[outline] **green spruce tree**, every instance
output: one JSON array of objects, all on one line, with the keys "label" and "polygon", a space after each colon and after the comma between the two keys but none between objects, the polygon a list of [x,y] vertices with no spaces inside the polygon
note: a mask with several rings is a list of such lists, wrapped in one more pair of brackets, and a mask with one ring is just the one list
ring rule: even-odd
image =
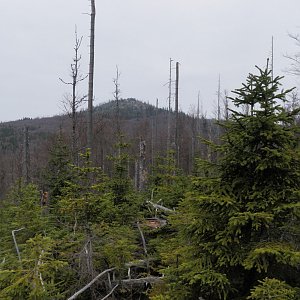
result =
[{"label": "green spruce tree", "polygon": [[298,145],[298,130],[294,125],[294,117],[300,110],[287,112],[284,107],[287,93],[291,90],[280,91],[280,76],[272,79],[271,72],[268,67],[263,70],[258,68],[259,75],[250,74],[242,88],[235,91],[236,97],[231,99],[237,109],[231,111],[231,116],[224,125],[226,132],[223,138],[223,144],[218,148],[221,152],[219,162],[212,167],[215,171],[206,174],[218,174],[193,178],[191,190],[180,204],[179,213],[171,218],[172,225],[177,230],[177,234],[171,237],[167,245],[160,247],[163,260],[168,267],[164,271],[167,275],[169,285],[164,297],[172,296],[172,299],[197,299],[201,296],[206,299],[258,299],[259,289],[255,287],[261,284],[262,280],[269,278],[288,284],[288,293],[295,295],[297,287],[300,283],[299,277],[300,253],[299,226],[300,208],[299,204],[300,170],[300,159]]}]

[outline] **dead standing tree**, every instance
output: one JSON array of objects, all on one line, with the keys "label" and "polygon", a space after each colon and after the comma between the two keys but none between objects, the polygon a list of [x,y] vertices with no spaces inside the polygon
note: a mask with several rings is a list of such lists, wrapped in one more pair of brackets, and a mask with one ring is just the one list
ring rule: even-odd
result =
[{"label": "dead standing tree", "polygon": [[173,61],[170,57],[169,66],[169,78],[168,87],[169,91],[168,98],[168,108],[167,127],[167,152],[169,152],[171,147],[171,123],[172,105],[171,100],[172,102],[172,63]]},{"label": "dead standing tree", "polygon": [[119,71],[118,66],[116,66],[116,76],[117,77],[113,78],[114,88],[113,96],[116,104],[115,111],[115,119],[116,123],[115,134],[117,142],[118,148],[118,157],[120,160],[123,140],[123,134],[121,129],[120,120],[120,95],[121,93],[119,80],[120,76],[120,72]]},{"label": "dead standing tree", "polygon": [[144,191],[145,189],[146,182],[147,178],[146,161],[146,141],[141,138],[143,137],[140,138],[139,147],[139,160],[137,161],[136,174],[136,186],[139,191]]},{"label": "dead standing tree", "polygon": [[94,85],[94,61],[95,39],[95,23],[96,11],[95,0],[91,0],[90,27],[90,48],[89,67],[89,71],[88,78],[89,76],[88,87],[88,114],[87,119],[88,117],[87,124],[87,147],[91,149],[91,155],[93,152],[92,150],[93,146],[93,101],[94,93],[93,89]]},{"label": "dead standing tree", "polygon": [[176,72],[175,91],[175,157],[176,165],[178,168],[179,164],[179,62],[176,62]]},{"label": "dead standing tree", "polygon": [[29,135],[28,128],[29,127],[25,126],[23,132],[24,130],[24,134],[23,151],[23,157],[22,172],[22,176],[25,183],[25,184],[29,184],[30,180],[30,160],[29,141]]},{"label": "dead standing tree", "polygon": [[116,76],[117,77],[113,78],[114,87],[115,87],[113,95],[116,103],[116,135],[117,139],[120,139],[122,132],[121,134],[120,117],[120,93],[121,93],[119,81],[120,75],[120,73],[117,65],[116,68]]},{"label": "dead standing tree", "polygon": [[63,103],[65,109],[72,121],[72,132],[71,136],[72,150],[72,155],[73,163],[77,165],[78,150],[77,139],[78,141],[77,132],[77,115],[78,115],[77,111],[80,106],[86,98],[86,95],[82,96],[78,96],[77,88],[79,83],[87,78],[87,75],[83,76],[80,71],[80,66],[81,54],[80,56],[79,51],[82,41],[83,37],[78,38],[77,31],[75,28],[75,41],[73,62],[70,67],[71,71],[71,75],[72,81],[68,83],[61,78],[59,78],[64,84],[72,86],[72,93],[71,97],[65,96]]}]

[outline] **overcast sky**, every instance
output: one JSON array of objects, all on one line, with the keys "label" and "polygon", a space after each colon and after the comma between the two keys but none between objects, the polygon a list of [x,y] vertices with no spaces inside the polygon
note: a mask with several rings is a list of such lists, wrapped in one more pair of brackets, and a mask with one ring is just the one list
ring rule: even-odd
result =
[{"label": "overcast sky", "polygon": [[[300,50],[288,36],[288,33],[300,34],[300,0],[106,0],[96,0],[97,11],[96,20],[95,77],[95,104],[103,103],[112,98],[114,78],[117,64],[121,73],[120,82],[122,98],[133,97],[154,104],[158,97],[160,106],[167,107],[168,87],[169,59],[180,62],[180,108],[187,112],[196,107],[198,90],[200,90],[203,109],[208,115],[212,114],[215,101],[219,74],[221,78],[221,89],[233,90],[240,87],[249,72],[255,72],[255,65],[264,66],[271,52],[271,37],[274,36],[274,67],[276,75],[282,75],[284,70],[289,66],[289,61],[282,56],[287,53],[292,54]],[[81,51],[83,57],[81,65],[84,75],[88,72],[89,20],[89,0],[0,0],[0,33],[1,37],[0,98],[1,104],[0,121],[16,120],[25,117],[42,117],[62,113],[61,101],[66,93],[70,92],[70,86],[65,86],[59,80],[60,76],[67,81],[73,54],[75,23],[78,29],[78,34],[83,36]],[[297,79],[288,75],[284,82],[286,88],[297,84]],[[83,95],[87,90],[87,81],[81,84],[80,90]]]}]

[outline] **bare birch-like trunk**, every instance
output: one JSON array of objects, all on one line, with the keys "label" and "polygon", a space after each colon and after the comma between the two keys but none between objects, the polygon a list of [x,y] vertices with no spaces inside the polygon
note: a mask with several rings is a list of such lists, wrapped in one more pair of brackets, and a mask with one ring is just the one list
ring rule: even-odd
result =
[{"label": "bare birch-like trunk", "polygon": [[172,90],[172,61],[173,61],[170,57],[169,68],[169,82],[168,86],[169,90],[168,99],[168,109],[167,126],[167,152],[169,152],[171,147],[171,108]]},{"label": "bare birch-like trunk", "polygon": [[90,27],[90,49],[89,70],[88,95],[88,110],[87,131],[87,147],[91,149],[91,153],[92,153],[93,143],[93,100],[94,94],[93,90],[94,84],[94,61],[95,39],[95,19],[96,13],[95,0],[91,0],[91,11],[90,18],[91,16]]},{"label": "bare birch-like trunk", "polygon": [[179,115],[178,100],[179,102],[179,62],[176,62],[176,74],[175,93],[175,157],[176,165],[179,166],[179,141],[178,135],[179,135],[178,131]]}]

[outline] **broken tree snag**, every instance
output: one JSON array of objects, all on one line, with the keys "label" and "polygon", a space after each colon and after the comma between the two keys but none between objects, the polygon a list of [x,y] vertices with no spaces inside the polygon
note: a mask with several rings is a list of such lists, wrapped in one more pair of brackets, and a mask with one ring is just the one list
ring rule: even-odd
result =
[{"label": "broken tree snag", "polygon": [[[68,299],[68,300],[72,300],[75,299],[82,293],[89,288],[101,277],[107,273],[111,272],[111,271],[115,270],[115,268],[112,268],[108,269],[99,274],[91,281],[85,286],[69,298]],[[107,298],[102,298],[105,299]]]}]

